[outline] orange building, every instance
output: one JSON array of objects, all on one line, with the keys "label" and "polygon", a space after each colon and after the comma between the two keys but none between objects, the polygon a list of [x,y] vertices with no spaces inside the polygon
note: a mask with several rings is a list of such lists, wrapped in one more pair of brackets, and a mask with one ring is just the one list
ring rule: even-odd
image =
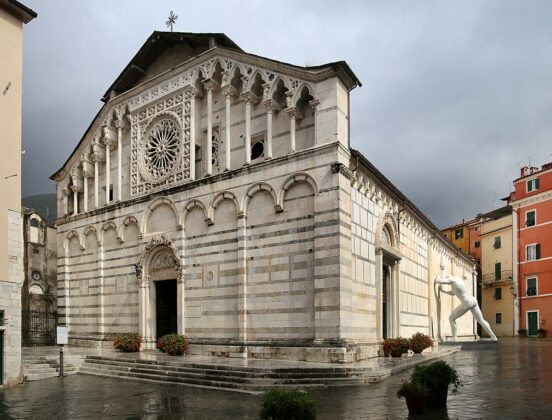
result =
[{"label": "orange building", "polygon": [[530,336],[536,335],[539,328],[547,330],[552,334],[552,162],[539,168],[531,167],[522,167],[520,177],[514,181],[514,190],[508,200],[513,209],[514,239],[514,263],[517,286],[516,292],[519,304],[519,328],[527,329]]}]

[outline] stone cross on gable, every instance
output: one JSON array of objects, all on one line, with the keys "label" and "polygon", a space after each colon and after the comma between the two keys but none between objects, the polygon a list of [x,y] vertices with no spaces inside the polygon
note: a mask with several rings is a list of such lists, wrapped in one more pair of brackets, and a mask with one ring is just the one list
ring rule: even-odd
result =
[{"label": "stone cross on gable", "polygon": [[173,26],[178,18],[178,16],[174,14],[173,10],[172,12],[171,10],[167,22],[166,20],[166,25],[168,28],[169,26],[172,33],[173,31]]}]

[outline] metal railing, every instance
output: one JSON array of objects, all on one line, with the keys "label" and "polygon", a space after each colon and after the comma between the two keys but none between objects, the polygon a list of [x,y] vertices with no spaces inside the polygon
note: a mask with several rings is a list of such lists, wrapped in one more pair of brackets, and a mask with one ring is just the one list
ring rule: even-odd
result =
[{"label": "metal railing", "polygon": [[56,340],[57,313],[44,312],[38,311],[22,311],[22,343],[24,346],[35,345],[54,345]]},{"label": "metal railing", "polygon": [[496,273],[482,274],[482,285],[490,285],[500,283],[507,283],[512,282],[513,278],[513,270],[503,270],[498,277]]}]

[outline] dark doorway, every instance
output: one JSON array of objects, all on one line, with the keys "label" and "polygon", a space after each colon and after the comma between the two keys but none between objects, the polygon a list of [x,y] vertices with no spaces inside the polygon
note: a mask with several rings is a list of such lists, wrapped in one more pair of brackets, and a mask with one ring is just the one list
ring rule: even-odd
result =
[{"label": "dark doorway", "polygon": [[389,275],[390,271],[388,266],[384,264],[383,268],[382,283],[382,338],[385,339],[389,337],[387,337],[388,309],[387,305],[388,297],[388,291]]},{"label": "dark doorway", "polygon": [[163,281],[156,281],[156,323],[157,339],[167,334],[177,333],[177,291],[176,280],[167,280]]}]

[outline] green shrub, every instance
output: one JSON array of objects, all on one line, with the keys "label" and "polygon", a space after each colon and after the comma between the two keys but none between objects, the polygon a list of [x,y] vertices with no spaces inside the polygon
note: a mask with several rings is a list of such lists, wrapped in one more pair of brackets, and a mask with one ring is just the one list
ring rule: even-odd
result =
[{"label": "green shrub", "polygon": [[316,403],[312,397],[308,392],[301,390],[271,389],[263,395],[262,409],[259,417],[264,420],[311,420],[316,418]]},{"label": "green shrub", "polygon": [[123,334],[117,335],[113,343],[114,347],[119,350],[123,352],[136,352],[140,350],[141,345],[142,341],[142,337],[135,333],[127,333]]},{"label": "green shrub", "polygon": [[173,334],[169,334],[160,338],[157,343],[157,348],[161,351],[170,355],[181,355],[186,353],[188,348],[188,342],[186,337],[182,335]]},{"label": "green shrub", "polygon": [[435,407],[445,407],[446,403],[449,386],[452,386],[452,392],[456,393],[462,384],[457,374],[456,370],[452,368],[449,364],[441,360],[439,360],[430,364],[421,366],[420,365],[415,367],[411,377],[411,382],[424,386],[427,390],[427,397],[428,405]]},{"label": "green shrub", "polygon": [[423,384],[419,384],[414,382],[404,381],[401,387],[397,392],[397,396],[400,398],[406,398],[407,396],[422,397],[426,398],[427,392]]}]

